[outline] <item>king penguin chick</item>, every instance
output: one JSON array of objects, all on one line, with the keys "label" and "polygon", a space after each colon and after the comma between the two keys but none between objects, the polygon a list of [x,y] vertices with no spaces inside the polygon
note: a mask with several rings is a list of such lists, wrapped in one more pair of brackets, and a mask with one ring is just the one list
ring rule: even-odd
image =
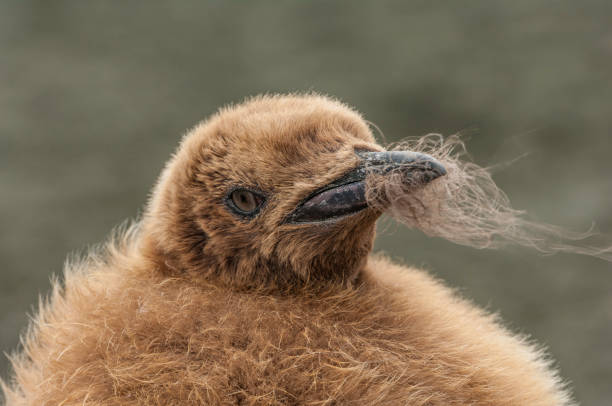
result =
[{"label": "king penguin chick", "polygon": [[541,351],[506,330],[495,317],[482,311],[421,270],[397,265],[384,258],[370,255],[380,210],[368,206],[365,197],[364,166],[404,165],[417,159],[427,165],[406,166],[432,180],[444,175],[444,166],[430,157],[413,153],[386,152],[377,144],[360,114],[331,98],[310,94],[255,97],[239,105],[225,108],[190,131],[162,173],[141,221],[116,235],[104,250],[66,268],[63,286],[56,285],[49,299],[41,306],[23,342],[23,350],[12,358],[15,376],[3,386],[8,405],[437,405],[569,405],[572,401]]}]

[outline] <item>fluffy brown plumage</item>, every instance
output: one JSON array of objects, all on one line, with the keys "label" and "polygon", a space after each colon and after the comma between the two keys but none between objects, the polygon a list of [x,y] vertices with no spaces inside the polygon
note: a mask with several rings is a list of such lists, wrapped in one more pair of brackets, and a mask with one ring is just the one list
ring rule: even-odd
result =
[{"label": "fluffy brown plumage", "polygon": [[[271,404],[322,405],[358,404],[459,405],[568,405],[570,401],[554,371],[536,348],[505,330],[493,316],[484,313],[420,270],[396,265],[383,258],[370,255],[379,209],[368,208],[341,218],[315,223],[291,223],[286,217],[315,190],[335,180],[359,163],[354,150],[381,151],[360,115],[341,103],[318,95],[263,96],[221,111],[189,132],[162,174],[142,221],[119,233],[102,252],[66,268],[64,287],[56,286],[25,337],[23,351],[14,357],[14,380],[4,387],[8,405]],[[239,217],[228,206],[227,195],[235,186],[260,191],[267,200],[253,218]]]}]

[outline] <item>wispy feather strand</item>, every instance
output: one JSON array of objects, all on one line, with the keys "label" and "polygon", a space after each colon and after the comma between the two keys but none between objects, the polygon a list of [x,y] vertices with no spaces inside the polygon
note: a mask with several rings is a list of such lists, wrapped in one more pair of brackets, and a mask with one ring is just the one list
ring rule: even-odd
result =
[{"label": "wispy feather strand", "polygon": [[499,248],[509,243],[530,247],[547,254],[562,252],[578,253],[612,261],[612,247],[598,247],[587,244],[585,240],[596,235],[591,228],[585,232],[574,232],[561,227],[529,220],[523,211],[514,209],[505,193],[495,184],[488,169],[479,166],[469,160],[464,143],[458,136],[443,137],[437,134],[432,134],[409,140],[390,146],[389,150],[410,150],[427,154],[442,162],[448,173],[428,184],[418,172],[407,175],[408,171],[401,167],[392,169],[383,175],[372,170],[367,179],[367,198],[371,206],[380,208],[405,225],[422,230],[426,235],[441,237],[458,244],[481,248]]}]

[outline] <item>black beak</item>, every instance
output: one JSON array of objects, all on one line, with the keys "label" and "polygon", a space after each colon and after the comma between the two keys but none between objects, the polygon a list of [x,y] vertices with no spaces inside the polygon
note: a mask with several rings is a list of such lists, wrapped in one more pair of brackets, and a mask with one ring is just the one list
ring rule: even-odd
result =
[{"label": "black beak", "polygon": [[366,176],[371,173],[383,175],[392,172],[400,171],[407,181],[418,176],[418,180],[421,185],[428,183],[437,178],[446,174],[446,170],[442,164],[429,155],[410,151],[392,151],[388,152],[356,152],[361,161],[358,166],[341,177],[315,191],[302,202],[287,218],[288,223],[303,223],[318,222],[340,218],[360,211],[368,207],[366,196]]}]

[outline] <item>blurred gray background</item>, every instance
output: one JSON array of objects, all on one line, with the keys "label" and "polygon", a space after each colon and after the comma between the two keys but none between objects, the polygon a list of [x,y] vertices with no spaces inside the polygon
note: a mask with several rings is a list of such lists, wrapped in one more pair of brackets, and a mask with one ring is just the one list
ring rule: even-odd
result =
[{"label": "blurred gray background", "polygon": [[[183,132],[220,106],[258,93],[315,90],[334,95],[355,106],[381,128],[389,142],[430,132],[465,132],[473,159],[482,166],[505,162],[529,152],[528,156],[494,174],[515,205],[540,220],[583,230],[594,222],[603,233],[612,234],[612,1],[473,1],[451,2],[406,1],[168,2],[136,1],[132,2],[40,1],[2,1],[0,8],[0,345],[5,353],[14,350],[40,295],[47,293],[50,275],[60,273],[67,254],[103,240],[114,225],[139,214],[150,188]],[[612,265],[601,260],[566,254],[547,256],[516,248],[499,251],[482,251],[458,246],[385,222],[376,247],[399,260],[427,268],[480,305],[499,312],[514,330],[526,333],[547,346],[583,405],[609,405],[612,400]],[[0,362],[1,376],[6,377],[10,368],[4,355]]]}]

